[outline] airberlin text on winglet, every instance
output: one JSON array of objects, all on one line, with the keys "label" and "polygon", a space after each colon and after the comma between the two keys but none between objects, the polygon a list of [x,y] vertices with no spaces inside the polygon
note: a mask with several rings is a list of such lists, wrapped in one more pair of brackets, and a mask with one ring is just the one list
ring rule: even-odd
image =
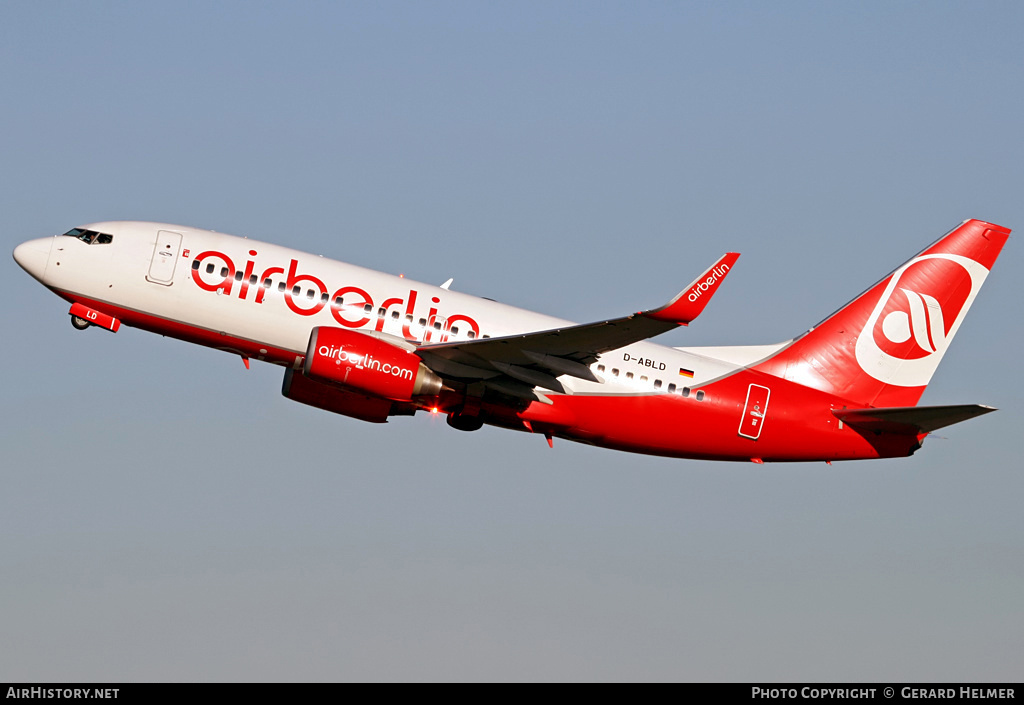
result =
[{"label": "airberlin text on winglet", "polygon": [[663,308],[648,312],[645,315],[656,320],[673,322],[682,325],[686,325],[699,316],[725,277],[730,271],[739,257],[739,253],[726,253],[714,264],[696,279],[669,304]]},{"label": "airberlin text on winglet", "polygon": [[707,290],[711,288],[722,278],[727,274],[730,268],[729,264],[721,264],[712,268],[711,273],[706,279],[695,284],[690,290],[687,298],[691,302],[696,302],[699,297]]}]

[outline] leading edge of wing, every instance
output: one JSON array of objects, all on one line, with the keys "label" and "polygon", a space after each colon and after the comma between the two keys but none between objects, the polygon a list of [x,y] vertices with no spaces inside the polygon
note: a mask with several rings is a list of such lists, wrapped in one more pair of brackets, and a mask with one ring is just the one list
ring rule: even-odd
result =
[{"label": "leading edge of wing", "polygon": [[726,253],[686,288],[664,306],[618,318],[561,328],[493,338],[423,345],[416,352],[423,356],[508,374],[507,364],[549,371],[555,376],[565,374],[586,379],[594,379],[593,374],[574,365],[587,366],[602,353],[644,340],[693,321],[703,310],[739,257],[739,253]]}]

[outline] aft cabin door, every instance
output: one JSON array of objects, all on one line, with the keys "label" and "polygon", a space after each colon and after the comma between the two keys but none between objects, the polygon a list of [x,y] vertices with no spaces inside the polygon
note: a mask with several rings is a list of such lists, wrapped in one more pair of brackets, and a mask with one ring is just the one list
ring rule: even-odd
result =
[{"label": "aft cabin door", "polygon": [[146,278],[151,282],[167,286],[173,284],[173,277],[179,253],[182,237],[179,233],[161,230],[158,233],[148,274]]},{"label": "aft cabin door", "polygon": [[765,419],[770,395],[770,388],[754,384],[750,384],[738,432],[740,436],[757,440],[761,433]]}]

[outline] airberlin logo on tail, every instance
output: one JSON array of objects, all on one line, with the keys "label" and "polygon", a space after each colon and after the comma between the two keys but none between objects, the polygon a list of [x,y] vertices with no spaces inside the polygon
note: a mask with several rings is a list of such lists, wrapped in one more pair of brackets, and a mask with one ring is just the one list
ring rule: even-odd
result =
[{"label": "airberlin logo on tail", "polygon": [[926,294],[920,294],[905,288],[899,289],[906,297],[906,304],[909,310],[892,310],[882,319],[882,331],[885,339],[895,344],[901,344],[913,339],[918,349],[927,354],[934,353],[945,346],[946,336],[942,307],[935,298]]},{"label": "airberlin logo on tail", "polygon": [[856,358],[862,370],[877,380],[898,386],[915,387],[927,384],[988,274],[988,270],[976,261],[955,254],[932,254],[915,258],[896,271],[890,278],[858,337],[855,350]]}]

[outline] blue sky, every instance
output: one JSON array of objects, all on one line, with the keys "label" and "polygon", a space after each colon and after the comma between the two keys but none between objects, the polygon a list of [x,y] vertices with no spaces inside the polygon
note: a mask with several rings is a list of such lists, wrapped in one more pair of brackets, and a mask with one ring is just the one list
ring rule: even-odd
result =
[{"label": "blue sky", "polygon": [[[640,457],[491,429],[466,435],[422,415],[377,427],[303,407],[280,397],[280,370],[137,331],[77,333],[67,324],[66,307],[7,259],[0,287],[7,302],[0,508],[0,680],[654,679],[659,680],[1017,680],[1024,655],[1024,529],[1018,439],[1023,422],[1017,236],[1013,237],[921,402],[994,404],[1000,412],[941,431],[913,458],[893,461],[753,467]],[[800,333],[963,219],[974,217],[1022,229],[1024,71],[1018,49],[1024,14],[1017,3],[100,3],[6,2],[0,8],[0,201],[6,247],[105,218],[161,220],[245,235],[428,281],[581,322],[662,304],[726,249],[744,253],[733,275],[697,324],[659,340],[672,345],[768,343]]]}]

